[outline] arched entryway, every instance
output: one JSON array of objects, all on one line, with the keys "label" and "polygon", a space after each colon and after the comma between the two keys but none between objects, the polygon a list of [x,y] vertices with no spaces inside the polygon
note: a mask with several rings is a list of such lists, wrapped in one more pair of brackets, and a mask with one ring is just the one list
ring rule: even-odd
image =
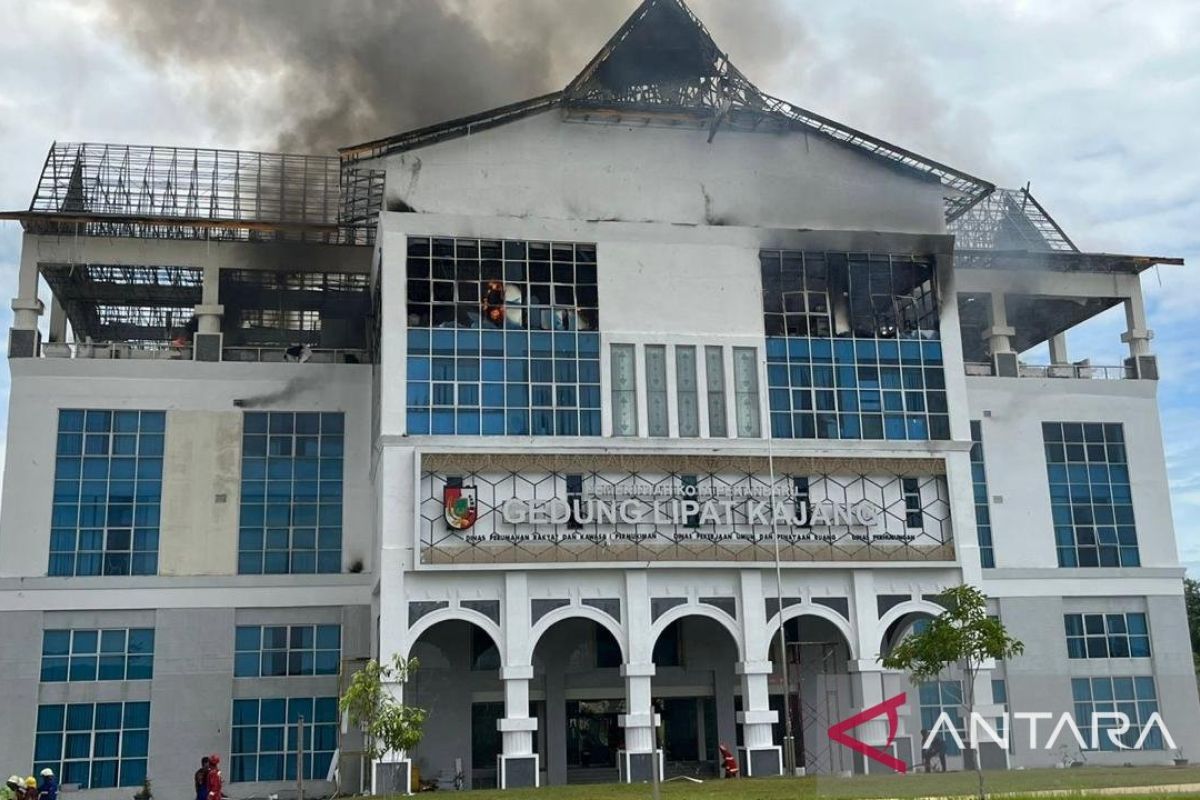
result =
[{"label": "arched entryway", "polygon": [[653,704],[662,721],[657,736],[663,755],[665,777],[684,775],[703,778],[717,776],[720,762],[718,747],[723,743],[733,752],[737,744],[736,703],[738,679],[735,669],[740,658],[739,645],[727,624],[711,616],[693,612],[679,615],[660,628],[653,651],[655,674],[652,680]]},{"label": "arched entryway", "polygon": [[405,703],[425,709],[428,713],[422,740],[410,755],[417,776],[424,785],[434,781],[440,789],[495,787],[496,783],[496,758],[500,751],[500,734],[497,729],[497,720],[504,716],[504,692],[499,676],[501,652],[493,633],[467,620],[451,618],[438,621],[420,630],[409,649],[409,656],[418,659],[419,667],[405,687]]},{"label": "arched entryway", "polygon": [[624,660],[623,644],[618,639],[619,629],[581,616],[564,616],[541,630],[533,649],[533,677],[530,695],[533,715],[538,721],[536,746],[544,776],[543,785],[561,785],[571,783],[615,782],[618,776],[617,755],[623,746],[622,730],[618,723],[619,716],[625,712],[625,697],[620,668]]},{"label": "arched entryway", "polygon": [[[945,713],[962,738],[964,731],[965,710],[963,703],[964,688],[961,672],[954,666],[950,666],[941,674],[914,686],[908,674],[897,672],[884,673],[885,692],[908,691],[910,715],[902,721],[902,726],[912,738],[912,758],[914,770],[923,768],[921,743],[926,739],[927,732],[935,727],[940,716]],[[932,619],[944,610],[939,606],[923,601],[919,604],[907,603],[890,611],[880,622],[881,635],[880,648],[881,657],[885,656],[907,637],[924,629]],[[957,739],[944,729],[939,736],[943,744],[947,769],[970,768],[970,755],[960,748]],[[935,758],[929,766],[935,769],[942,769],[941,758]]]},{"label": "arched entryway", "polygon": [[850,753],[844,748],[834,746],[828,735],[828,727],[853,713],[853,701],[849,663],[855,654],[846,633],[848,626],[827,615],[791,609],[783,622],[787,657],[787,681],[780,660],[780,638],[778,617],[773,623],[773,635],[769,656],[774,666],[770,684],[771,708],[780,715],[774,727],[775,740],[783,744],[788,724],[784,714],[790,712],[796,766],[805,768],[807,774],[835,774],[852,769]]}]

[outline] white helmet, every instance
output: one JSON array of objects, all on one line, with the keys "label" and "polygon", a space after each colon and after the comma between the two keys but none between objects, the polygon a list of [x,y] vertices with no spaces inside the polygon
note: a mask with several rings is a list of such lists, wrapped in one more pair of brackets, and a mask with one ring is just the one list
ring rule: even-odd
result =
[{"label": "white helmet", "polygon": [[16,785],[22,785],[22,780],[18,775],[12,775],[6,779],[6,783]]},{"label": "white helmet", "polygon": [[43,769],[39,774],[43,777],[54,777],[54,771],[48,767]]}]

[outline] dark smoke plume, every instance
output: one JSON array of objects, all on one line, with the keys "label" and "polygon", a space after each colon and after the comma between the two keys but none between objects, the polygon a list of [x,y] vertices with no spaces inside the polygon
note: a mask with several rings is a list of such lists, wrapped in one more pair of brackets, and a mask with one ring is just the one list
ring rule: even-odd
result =
[{"label": "dark smoke plume", "polygon": [[318,382],[315,378],[297,376],[289,379],[280,389],[270,392],[245,398],[238,398],[233,401],[234,406],[241,408],[258,408],[290,400],[310,388],[317,386]]},{"label": "dark smoke plume", "polygon": [[[181,76],[207,106],[216,123],[235,140],[255,140],[264,130],[276,132],[273,146],[289,152],[327,153],[344,146],[540,95],[564,87],[637,6],[634,0],[248,0],[108,0],[107,25],[151,65]],[[691,5],[719,44],[751,79],[764,82],[798,48],[810,47],[797,20],[783,7],[783,0],[696,0]]]}]

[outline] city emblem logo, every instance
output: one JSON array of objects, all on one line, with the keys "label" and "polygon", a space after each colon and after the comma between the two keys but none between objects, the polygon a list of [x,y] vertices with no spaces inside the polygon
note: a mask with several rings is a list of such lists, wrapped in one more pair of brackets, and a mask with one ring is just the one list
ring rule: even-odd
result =
[{"label": "city emblem logo", "polygon": [[865,743],[848,734],[848,731],[882,715],[886,715],[888,724],[888,736],[884,747],[889,747],[895,739],[898,731],[898,708],[905,703],[906,693],[901,693],[835,724],[828,729],[829,738],[864,756],[880,763],[896,772],[904,774],[907,770],[907,764],[884,750]]},{"label": "city emblem logo", "polygon": [[461,531],[470,529],[474,524],[477,518],[476,486],[454,486],[446,485],[443,490],[444,517],[447,524],[452,529]]}]

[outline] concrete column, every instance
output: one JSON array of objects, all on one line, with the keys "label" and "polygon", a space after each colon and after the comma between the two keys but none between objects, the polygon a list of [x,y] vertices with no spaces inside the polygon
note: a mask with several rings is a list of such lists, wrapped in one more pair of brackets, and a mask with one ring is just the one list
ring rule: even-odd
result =
[{"label": "concrete column", "polygon": [[544,694],[546,731],[545,764],[548,785],[564,785],[567,781],[567,760],[566,756],[567,728],[565,686],[565,676],[561,671],[547,670],[545,677]]},{"label": "concrete column", "polygon": [[49,342],[60,343],[65,342],[66,337],[67,319],[64,309],[57,297],[52,296],[50,313],[49,334]]},{"label": "concrete column", "polygon": [[769,678],[774,668],[770,661],[755,661],[736,664],[736,673],[741,676],[743,710],[737,714],[737,720],[743,727],[743,744],[741,751],[742,774],[748,777],[778,776],[783,773],[782,747],[774,744],[772,726],[778,719],[778,713],[770,709],[769,698]]},{"label": "concrete column", "polygon": [[1049,352],[1051,364],[1070,364],[1068,353],[1066,337],[1065,332],[1052,336],[1049,341]]},{"label": "concrete column", "polygon": [[1153,337],[1153,332],[1147,326],[1140,285],[1135,283],[1132,287],[1131,294],[1124,301],[1127,329],[1120,339],[1129,346],[1130,358],[1150,355],[1150,342]]},{"label": "concrete column", "polygon": [[737,666],[737,672],[742,676],[743,710],[737,719],[743,726],[743,750],[741,758],[744,774],[759,777],[782,774],[784,769],[784,749],[773,741],[772,724],[778,721],[778,712],[770,710],[768,682],[773,666],[768,652],[774,631],[768,631],[764,598],[775,594],[774,576],[770,580],[770,588],[764,586],[764,574],[761,570],[744,569],[739,572],[739,614],[742,630],[743,650],[742,654],[743,662]]},{"label": "concrete column", "polygon": [[620,778],[622,782],[640,782],[650,780],[656,767],[661,772],[661,752],[657,746],[657,729],[661,722],[652,702],[653,678],[657,671],[652,659],[653,653],[652,621],[649,605],[648,574],[643,570],[627,572],[625,576],[625,596],[627,635],[627,662],[621,666],[621,675],[625,682],[626,696],[626,713],[619,716],[618,724],[624,728],[625,747],[618,755]]},{"label": "concrete column", "polygon": [[717,664],[715,672],[716,679],[715,696],[717,742],[708,742],[708,754],[717,759],[717,744],[724,744],[732,751],[736,749],[737,731],[737,722],[734,714],[736,679],[734,664]]},{"label": "concrete column", "polygon": [[653,772],[656,768],[662,776],[661,752],[658,748],[656,732],[661,719],[654,710],[652,700],[652,681],[657,669],[653,663],[630,664],[622,665],[621,674],[625,681],[627,713],[619,716],[619,724],[624,728],[625,748],[620,754],[619,773],[622,782],[644,782],[652,779]]},{"label": "concrete column", "polygon": [[[409,655],[409,648],[405,577],[412,568],[411,526],[407,522],[415,514],[413,493],[404,489],[412,486],[415,480],[417,457],[414,448],[388,447],[381,452],[381,470],[386,479],[378,500],[381,511],[381,546],[377,568],[380,576],[378,635],[377,651],[373,654],[380,663],[390,662],[394,654]],[[390,794],[407,792],[410,781],[411,762],[402,754],[388,754],[371,765],[370,785],[373,794]],[[391,686],[392,694],[402,700],[403,686]]]},{"label": "concrete column", "polygon": [[[861,659],[849,663],[851,683],[852,713],[858,713],[881,703],[884,699],[884,671],[876,661]],[[885,714],[863,722],[852,730],[854,738],[868,745],[883,750],[888,750],[890,728],[888,718]],[[853,769],[856,774],[866,774],[870,772],[888,772],[887,768],[866,758],[857,752],[852,755]]]},{"label": "concrete column", "polygon": [[219,303],[219,266],[205,266],[203,272],[201,304],[194,307],[197,324],[196,332],[193,338],[193,358],[198,361],[220,361],[222,348],[221,324],[224,307]]},{"label": "concrete column", "polygon": [[[504,665],[500,670],[505,692],[505,716],[496,723],[502,737],[502,752],[498,759],[498,783],[501,788],[515,788],[534,787],[538,786],[540,768],[538,756],[533,745],[538,720],[529,716],[529,683],[533,676],[527,577],[524,572],[509,572],[505,576],[502,631],[504,643],[503,653]],[[546,701],[548,716],[554,712],[548,690]]]},{"label": "concrete column", "polygon": [[[400,751],[389,751],[372,765],[371,784],[372,794],[380,795],[393,794],[406,794],[411,792],[411,780],[412,762],[407,753]],[[383,690],[392,696],[398,703],[403,704],[404,699],[403,683],[387,683],[383,685]]]},{"label": "concrete column", "polygon": [[[995,663],[989,660],[982,664],[976,675],[974,683],[974,713],[993,727],[998,727],[997,719],[1004,711],[1004,705],[995,703],[991,684]],[[976,726],[978,749],[983,769],[1007,769],[1009,765],[1008,750],[990,740],[988,733],[980,727]],[[976,756],[970,745],[971,720],[963,720],[967,727],[964,738],[964,768],[974,768],[973,760]]]},{"label": "concrete column", "polygon": [[201,304],[196,306],[194,312],[197,317],[199,333],[221,333],[221,318],[223,314],[223,307],[220,303],[219,292],[220,268],[215,266],[206,266],[203,271],[202,293]]},{"label": "concrete column", "polygon": [[986,335],[989,342],[992,355],[1012,352],[1012,338],[1015,334],[1015,329],[1009,326],[1007,317],[1006,300],[1003,292],[994,292],[990,294],[991,308],[991,327],[987,330]]},{"label": "concrete column", "polygon": [[39,271],[36,247],[31,237],[24,236],[18,278],[18,296],[12,300],[11,307],[14,313],[13,324],[10,333],[8,353],[10,357],[38,357],[40,348],[39,344],[38,319],[43,312],[43,305],[38,298]]}]

